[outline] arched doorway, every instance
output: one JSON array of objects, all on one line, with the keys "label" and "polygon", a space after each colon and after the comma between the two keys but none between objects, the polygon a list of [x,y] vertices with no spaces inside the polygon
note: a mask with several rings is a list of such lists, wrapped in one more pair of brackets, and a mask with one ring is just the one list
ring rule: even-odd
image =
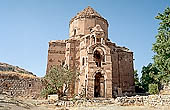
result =
[{"label": "arched doorway", "polygon": [[104,76],[102,76],[102,75],[99,71],[97,74],[96,72],[94,83],[94,97],[105,97],[104,93],[105,95],[105,89]]}]

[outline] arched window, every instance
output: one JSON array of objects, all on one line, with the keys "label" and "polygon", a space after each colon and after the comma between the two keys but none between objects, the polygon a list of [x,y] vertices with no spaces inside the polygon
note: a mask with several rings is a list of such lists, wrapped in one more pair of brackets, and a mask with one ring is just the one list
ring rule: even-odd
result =
[{"label": "arched window", "polygon": [[101,61],[102,57],[99,51],[96,50],[94,53],[94,59],[96,63],[97,67],[101,67]]},{"label": "arched window", "polygon": [[96,40],[98,43],[101,42],[101,38],[97,38],[97,40]]},{"label": "arched window", "polygon": [[96,36],[92,35],[92,38],[95,44],[95,37]]},{"label": "arched window", "polygon": [[82,63],[83,67],[85,64],[85,60],[83,56]]},{"label": "arched window", "polygon": [[90,28],[90,32],[92,32],[92,28]]},{"label": "arched window", "polygon": [[76,34],[76,29],[74,29],[74,37]]},{"label": "arched window", "polygon": [[61,65],[64,66],[65,65],[65,61],[63,59]]}]

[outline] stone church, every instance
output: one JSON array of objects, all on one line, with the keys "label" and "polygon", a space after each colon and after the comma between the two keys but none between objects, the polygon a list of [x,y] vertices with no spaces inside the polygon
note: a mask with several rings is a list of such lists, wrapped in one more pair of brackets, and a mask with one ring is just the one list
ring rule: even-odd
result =
[{"label": "stone church", "polygon": [[85,96],[91,98],[95,97],[99,97],[110,98],[118,94],[123,93],[132,93],[135,91],[134,84],[134,79],[133,72],[134,74],[133,61],[133,52],[127,48],[118,46],[114,43],[109,40],[108,35],[108,25],[109,27],[108,21],[104,18],[92,8],[89,6],[83,10],[70,20],[69,27],[69,38],[66,40],[51,40],[49,43],[48,55],[47,70],[47,74],[51,66],[56,65],[61,65],[61,63],[66,65],[71,69],[77,69],[80,74],[77,79],[74,83],[72,87],[72,93],[77,94],[84,92]]}]

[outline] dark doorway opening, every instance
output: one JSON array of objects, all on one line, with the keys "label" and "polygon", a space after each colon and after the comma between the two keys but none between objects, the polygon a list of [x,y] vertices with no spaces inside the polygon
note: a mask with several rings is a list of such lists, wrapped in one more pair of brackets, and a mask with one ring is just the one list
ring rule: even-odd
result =
[{"label": "dark doorway opening", "polygon": [[95,76],[94,87],[94,97],[104,97],[105,92],[105,88],[104,75],[103,77],[99,71],[98,74],[97,72]]}]

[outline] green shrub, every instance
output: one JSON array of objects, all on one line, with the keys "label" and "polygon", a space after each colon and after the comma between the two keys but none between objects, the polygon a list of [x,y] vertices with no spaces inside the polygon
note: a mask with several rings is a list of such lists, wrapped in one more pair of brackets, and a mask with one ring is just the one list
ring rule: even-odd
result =
[{"label": "green shrub", "polygon": [[152,94],[158,94],[159,92],[158,88],[158,84],[149,84],[149,93]]}]

